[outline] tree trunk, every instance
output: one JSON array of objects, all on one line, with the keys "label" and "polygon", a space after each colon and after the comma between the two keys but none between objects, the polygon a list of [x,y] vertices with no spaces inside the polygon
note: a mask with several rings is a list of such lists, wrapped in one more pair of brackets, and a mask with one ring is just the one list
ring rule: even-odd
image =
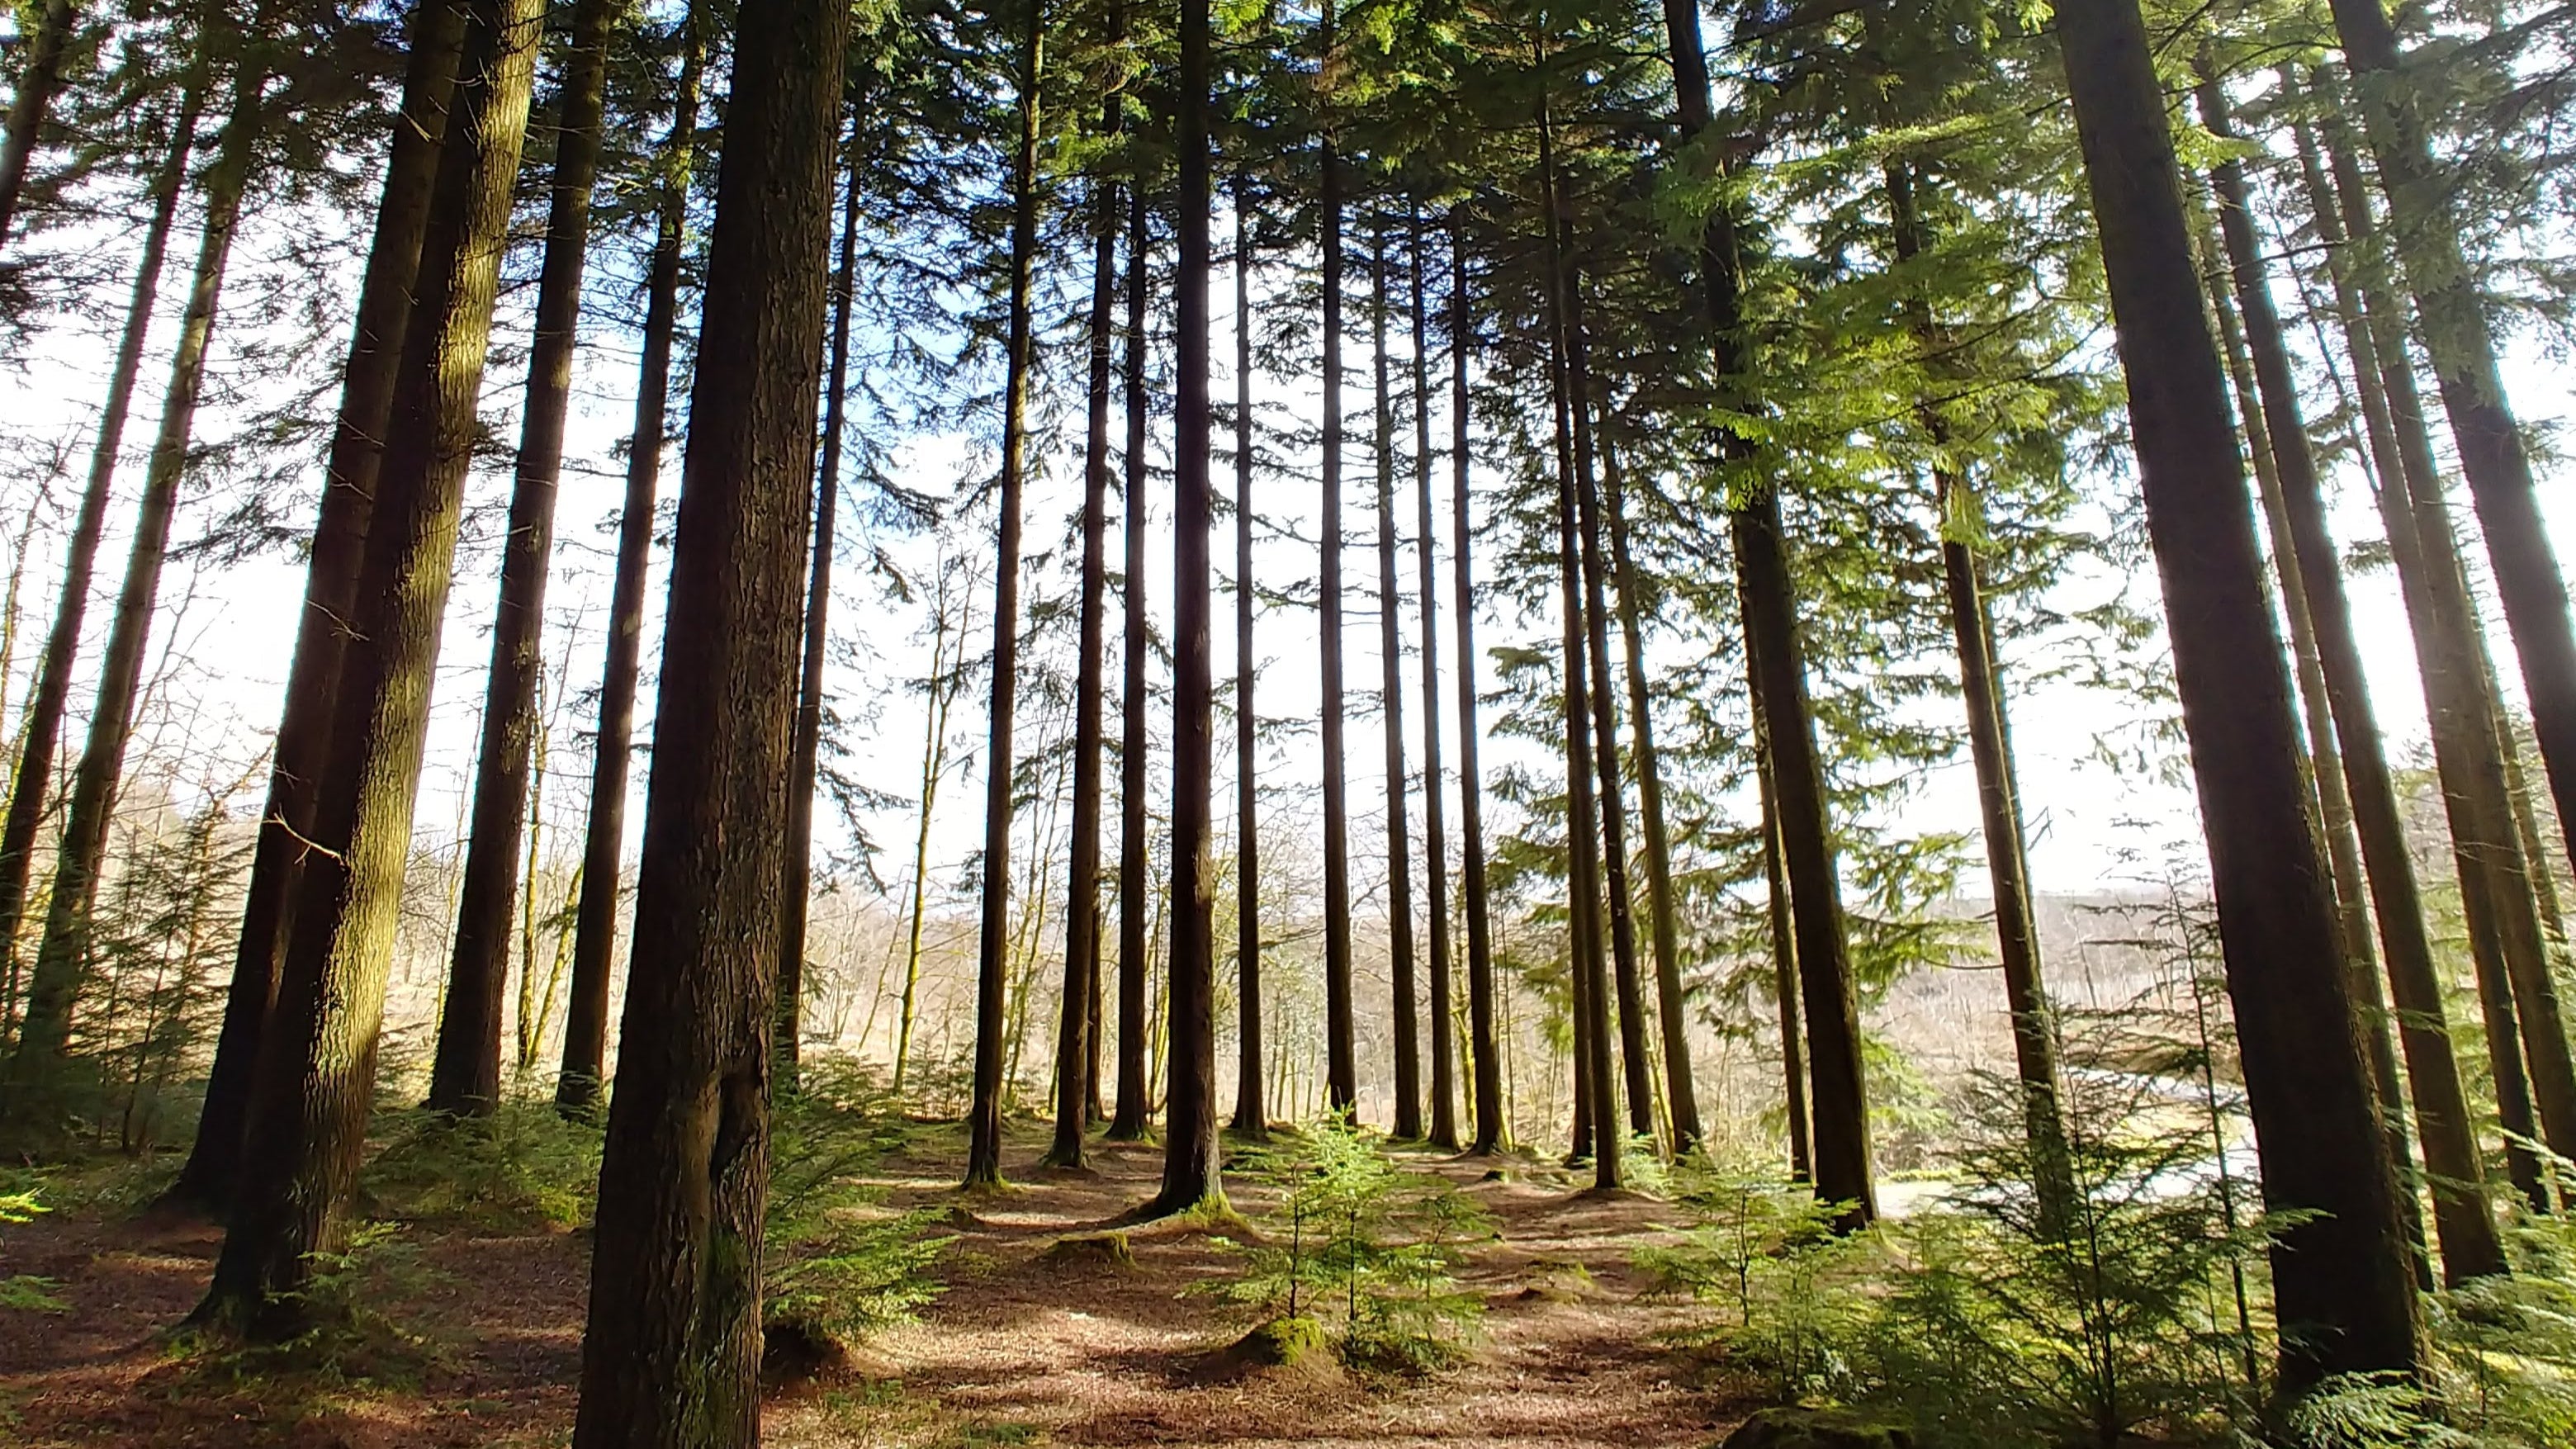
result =
[{"label": "tree trunk", "polygon": [[580,1449],[665,1449],[758,1442],[762,1240],[768,1168],[768,1080],[786,800],[801,614],[795,572],[774,562],[804,557],[814,466],[837,119],[842,109],[847,7],[801,0],[745,0],[719,185],[678,527],[625,1018],[605,1150],[574,1444]]},{"label": "tree trunk", "polygon": [[1570,263],[1561,271],[1559,285],[1565,298],[1569,396],[1575,459],[1590,694],[1612,953],[1629,1134],[1652,1144],[1657,1134],[1642,977],[1637,953],[1626,843],[1624,795],[1617,746],[1617,726],[1608,641],[1606,574],[1596,476],[1587,339],[1579,271]]},{"label": "tree trunk", "polygon": [[1089,1111],[1086,1053],[1093,1034],[1100,928],[1099,869],[1106,593],[1105,534],[1109,479],[1108,422],[1111,395],[1113,310],[1116,296],[1117,188],[1103,176],[1093,177],[1094,263],[1089,317],[1081,571],[1071,849],[1065,946],[1066,962],[1057,1047],[1055,1124],[1047,1164],[1067,1168],[1083,1167]]},{"label": "tree trunk", "polygon": [[38,134],[46,121],[52,99],[59,86],[62,59],[75,19],[72,0],[44,0],[19,78],[6,124],[5,140],[0,140],[0,250],[5,250]]},{"label": "tree trunk", "polygon": [[360,573],[325,738],[330,742],[313,818],[313,849],[298,886],[269,1039],[262,1048],[238,1201],[201,1319],[229,1321],[263,1334],[296,1330],[314,1255],[340,1246],[361,1155],[435,668],[501,258],[526,124],[544,7],[536,0],[482,0],[471,8],[458,88],[465,105],[438,168]]},{"label": "tree trunk", "polygon": [[1502,1150],[1510,1140],[1503,1106],[1483,833],[1472,566],[1470,410],[1468,355],[1474,340],[1467,283],[1462,204],[1451,215],[1450,341],[1453,504],[1458,539],[1452,559],[1458,651],[1462,872],[1467,935],[1470,1055],[1472,1066],[1473,1151],[1482,1156]]},{"label": "tree trunk", "polygon": [[[2265,281],[2242,167],[2232,159],[2213,168],[2222,235],[2249,349],[2304,604],[2314,628],[2323,676],[2391,970],[2391,981],[2405,1024],[2416,1115],[2424,1140],[2446,1277],[2453,1283],[2503,1270],[2504,1262],[2444,1021],[2440,989],[2396,794],[2341,583],[2339,558],[2325,521],[2321,489],[2280,326]],[[2233,134],[2221,85],[2204,63],[2198,93],[2205,125],[2222,138]],[[2381,1103],[2383,1117],[2401,1110],[2393,1097]]]},{"label": "tree trunk", "polygon": [[392,132],[374,236],[362,280],[354,334],[343,372],[343,395],[331,443],[280,724],[272,744],[269,786],[251,866],[236,957],[194,1147],[169,1197],[211,1211],[230,1206],[241,1165],[261,1046],[274,1004],[290,920],[328,751],[331,715],[398,372],[465,31],[463,7],[424,0],[413,13],[403,103]]},{"label": "tree trunk", "polygon": [[2316,1214],[2279,1233],[2271,1250],[2284,1390],[2297,1395],[2337,1372],[2411,1371],[2418,1362],[2420,1325],[2392,1169],[2344,972],[2329,881],[2303,801],[2294,715],[2277,639],[2262,599],[2262,576],[2219,363],[2199,299],[2172,145],[2143,22],[2133,0],[2080,0],[2059,10],[2058,24],[2119,333],[2150,534],[2162,575],[2178,683],[2210,846],[2213,884],[2267,1206]]},{"label": "tree trunk", "polygon": [[958,667],[950,651],[948,561],[943,557],[933,602],[933,653],[928,677],[929,703],[911,875],[911,895],[904,976],[898,1011],[895,1057],[890,1090],[899,1097],[905,1085],[916,1015],[917,990],[923,954],[927,901],[927,872],[933,812],[939,785],[946,772],[949,715],[959,684],[948,676]]},{"label": "tree trunk", "polygon": [[1122,397],[1125,418],[1123,574],[1124,631],[1123,728],[1121,751],[1121,838],[1117,1095],[1115,1114],[1106,1134],[1111,1140],[1142,1140],[1152,1116],[1148,1013],[1152,970],[1149,923],[1149,667],[1151,648],[1145,577],[1147,550],[1147,455],[1150,407],[1146,392],[1151,255],[1145,177],[1141,169],[1131,178]]},{"label": "tree trunk", "polygon": [[1032,274],[1038,242],[1037,164],[1041,122],[1039,88],[1043,65],[1044,0],[1028,0],[1018,78],[1019,138],[1014,166],[1006,380],[1000,460],[989,742],[986,755],[986,836],[983,863],[973,1087],[969,1110],[969,1156],[963,1184],[972,1189],[1001,1184],[1002,1072],[1014,762],[1013,732],[1017,681],[1022,504],[1027,402],[1032,355]]},{"label": "tree trunk", "polygon": [[618,539],[576,925],[562,1073],[557,1084],[557,1107],[570,1117],[594,1116],[605,1071],[611,976],[621,878],[624,819],[643,626],[676,320],[689,178],[694,159],[704,35],[694,4],[682,23],[687,28],[671,126],[660,160],[655,242],[649,265],[639,384]]},{"label": "tree trunk", "polygon": [[1791,1178],[1798,1183],[1812,1180],[1812,1157],[1797,972],[1794,914],[1780,847],[1776,800],[1770,773],[1769,755],[1757,708],[1754,731],[1761,809],[1769,933],[1773,951],[1775,1002],[1778,1010],[1784,1074],[1784,1113],[1789,1141]]},{"label": "tree trunk", "polygon": [[1371,259],[1375,445],[1377,479],[1378,587],[1388,853],[1388,921],[1393,1002],[1395,1104],[1392,1136],[1415,1141],[1423,1136],[1418,988],[1411,886],[1411,855],[1406,798],[1408,777],[1402,715],[1401,595],[1394,507],[1393,397],[1387,342],[1388,281],[1386,263],[1387,232],[1382,217],[1373,229]]},{"label": "tree trunk", "polygon": [[18,949],[36,840],[49,810],[57,751],[107,510],[178,203],[203,110],[207,68],[202,55],[191,68],[172,129],[170,147],[152,182],[153,212],[149,219],[93,448],[89,474],[67,545],[62,592],[24,711],[5,821],[0,828],[0,958],[4,958],[8,989],[0,1036],[13,1030],[19,979]]},{"label": "tree trunk", "polygon": [[826,688],[825,673],[848,376],[849,336],[854,300],[863,113],[853,106],[834,290],[819,483],[814,510],[809,579],[803,619],[803,648],[790,777],[776,1008],[775,1081],[780,1090],[794,1092],[801,1051],[805,956],[810,899],[813,798],[818,785],[820,735]]},{"label": "tree trunk", "polygon": [[481,1115],[494,1110],[500,1091],[501,1008],[523,826],[528,814],[530,749],[536,731],[546,589],[598,159],[611,24],[618,8],[611,0],[579,0],[573,11],[560,94],[548,225],[490,660],[468,849],[462,866],[462,891],[427,1103],[436,1112]]},{"label": "tree trunk", "polygon": [[1633,764],[1638,780],[1648,888],[1650,937],[1654,954],[1658,1013],[1675,1154],[1687,1155],[1703,1138],[1688,1038],[1689,1021],[1679,963],[1678,930],[1658,753],[1652,727],[1650,687],[1647,680],[1639,602],[1642,581],[1632,556],[1621,469],[1605,425],[1599,444],[1612,581],[1623,645]]},{"label": "tree trunk", "polygon": [[1433,501],[1428,368],[1429,345],[1423,265],[1423,231],[1417,201],[1408,208],[1409,303],[1412,340],[1412,396],[1415,430],[1415,457],[1425,750],[1424,783],[1430,1010],[1430,1142],[1453,1151],[1460,1145],[1456,1117],[1451,1020],[1453,999],[1440,705],[1436,589],[1436,537]]},{"label": "tree trunk", "polygon": [[[2450,194],[2453,181],[2434,161],[2383,0],[2332,0],[2331,10],[2354,80],[2383,189],[2390,200],[2393,250],[2415,300],[2421,335],[2437,379],[2488,549],[2495,582],[2520,659],[2535,729],[2571,852],[2576,854],[2576,623],[2571,623],[2570,598],[2539,509],[2530,458],[2500,381],[2495,341],[2478,280],[2464,257]],[[2544,1120],[2548,1117],[2553,1087],[2541,1079]]]},{"label": "tree trunk", "polygon": [[[1356,1109],[1357,1076],[1351,950],[1348,815],[1346,792],[1342,592],[1342,289],[1344,280],[1341,163],[1327,95],[1320,101],[1328,113],[1320,144],[1318,195],[1322,304],[1320,600],[1324,845],[1327,1104],[1329,1111],[1352,1114]],[[1339,0],[1323,0],[1318,19],[1325,76],[1332,75],[1336,64],[1335,11]]]},{"label": "tree trunk", "polygon": [[[36,1089],[50,1076],[67,1049],[72,1017],[91,964],[90,916],[136,707],[172,521],[184,475],[224,278],[245,192],[258,162],[271,13],[264,5],[228,37],[242,47],[220,144],[201,185],[204,207],[200,245],[130,547],[81,759],[75,768],[62,837],[58,842],[45,924],[32,969],[9,1083],[17,1093]],[[19,1110],[48,1115],[62,1105],[20,1102]]]},{"label": "tree trunk", "polygon": [[1172,885],[1169,1034],[1164,1171],[1156,1206],[1172,1213],[1223,1199],[1219,1178],[1215,1049],[1212,827],[1213,734],[1209,303],[1211,181],[1207,116],[1210,87],[1210,0],[1182,0],[1180,19],[1180,63],[1175,138],[1178,154],[1174,488],[1175,578]]},{"label": "tree trunk", "polygon": [[1251,334],[1249,192],[1248,175],[1238,168],[1233,178],[1235,321],[1235,614],[1237,663],[1235,684],[1238,835],[1237,847],[1238,1087],[1232,1129],[1260,1141],[1268,1136],[1269,1107],[1264,1089],[1263,997],[1261,985],[1256,683],[1253,499],[1255,469],[1252,384],[1254,361]]}]

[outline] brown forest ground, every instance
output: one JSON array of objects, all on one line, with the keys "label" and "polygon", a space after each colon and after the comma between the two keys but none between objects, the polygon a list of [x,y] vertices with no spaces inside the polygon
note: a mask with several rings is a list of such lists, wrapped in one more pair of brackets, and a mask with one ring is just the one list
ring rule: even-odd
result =
[{"label": "brown forest ground", "polygon": [[[1635,1247],[1670,1232],[1672,1209],[1649,1200],[1581,1196],[1553,1172],[1517,1164],[1507,1180],[1485,1180],[1487,1164],[1409,1153],[1411,1164],[1448,1174],[1491,1212],[1500,1234],[1474,1250],[1463,1279],[1489,1302],[1481,1340],[1462,1367],[1413,1383],[1277,1373],[1212,1383],[1202,1365],[1255,1321],[1252,1312],[1192,1288],[1232,1273],[1235,1261],[1202,1233],[1165,1226],[1133,1230],[1134,1269],[1054,1266],[1039,1255],[1065,1232],[1104,1225],[1151,1194],[1160,1164],[1156,1148],[1099,1143],[1091,1175],[1037,1170],[1037,1138],[1016,1143],[1017,1188],[964,1201],[950,1187],[963,1153],[958,1133],[938,1131],[875,1173],[897,1206],[956,1205],[953,1243],[938,1272],[947,1289],[916,1323],[882,1334],[862,1351],[858,1370],[776,1394],[765,1417],[767,1442],[780,1446],[1271,1445],[1685,1446],[1714,1443],[1747,1407],[1736,1384],[1666,1342],[1695,1312],[1652,1295],[1629,1261]],[[304,1449],[563,1444],[569,1437],[587,1273],[587,1235],[556,1232],[506,1235],[414,1225],[373,1262],[360,1302],[395,1333],[348,1347],[339,1368],[271,1375],[167,1337],[204,1289],[220,1234],[206,1225],[68,1212],[11,1230],[0,1247],[0,1274],[51,1277],[68,1313],[0,1309],[0,1442],[30,1446],[279,1445]],[[1237,1182],[1234,1202],[1257,1217],[1264,1194]]]}]

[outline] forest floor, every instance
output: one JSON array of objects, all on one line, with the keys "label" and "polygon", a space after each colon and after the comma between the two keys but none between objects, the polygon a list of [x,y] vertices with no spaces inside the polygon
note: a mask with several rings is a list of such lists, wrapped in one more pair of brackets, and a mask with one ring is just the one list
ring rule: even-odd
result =
[{"label": "forest floor", "polygon": [[[1108,1225],[1153,1193],[1161,1160],[1156,1147],[1096,1143],[1091,1173],[1048,1172],[1033,1165],[1042,1139],[1013,1137],[1013,1190],[961,1197],[962,1132],[938,1127],[869,1174],[895,1206],[951,1208],[940,1296],[914,1323],[878,1334],[846,1369],[773,1395],[765,1414],[766,1441],[783,1446],[1193,1445],[1476,1445],[1483,1449],[1594,1445],[1641,1449],[1715,1444],[1750,1406],[1742,1386],[1672,1340],[1706,1312],[1656,1295],[1630,1261],[1636,1248],[1674,1233],[1676,1210],[1645,1198],[1587,1196],[1550,1166],[1402,1153],[1408,1167],[1445,1174],[1490,1213],[1498,1234],[1471,1250],[1461,1281],[1488,1304],[1480,1334],[1458,1367],[1418,1380],[1354,1379],[1329,1370],[1213,1379],[1205,1365],[1259,1316],[1204,1289],[1239,1271],[1240,1258],[1202,1229],[1165,1224],[1130,1229],[1134,1266],[1064,1265],[1041,1255],[1064,1234]],[[204,1290],[221,1234],[208,1224],[68,1209],[8,1231],[0,1246],[0,1278],[45,1277],[60,1310],[0,1307],[0,1442],[29,1446],[534,1446],[566,1443],[574,1406],[588,1263],[586,1232],[502,1232],[416,1223],[371,1253],[363,1305],[378,1331],[286,1374],[169,1335]],[[1265,1188],[1237,1180],[1232,1202],[1256,1220],[1268,1205]]]}]

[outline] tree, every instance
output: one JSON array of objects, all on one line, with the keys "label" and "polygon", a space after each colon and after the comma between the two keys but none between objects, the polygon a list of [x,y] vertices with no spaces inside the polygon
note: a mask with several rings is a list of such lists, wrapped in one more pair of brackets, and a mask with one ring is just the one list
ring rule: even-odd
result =
[{"label": "tree", "polygon": [[1268,1105],[1265,1093],[1258,812],[1255,614],[1253,547],[1253,442],[1250,200],[1244,172],[1236,171],[1233,188],[1236,375],[1235,428],[1235,534],[1237,814],[1237,927],[1238,1085],[1232,1129],[1258,1141],[1268,1137]]},{"label": "tree", "polygon": [[223,1210],[233,1202],[257,1081],[257,1065],[276,1000],[292,911],[319,800],[348,622],[354,608],[417,280],[431,227],[431,208],[467,26],[463,6],[425,2],[412,14],[403,96],[389,142],[384,181],[357,304],[353,339],[342,371],[342,397],[331,439],[280,723],[271,748],[270,779],[246,892],[235,963],[194,1146],[169,1196],[200,1209]]},{"label": "tree", "polygon": [[1377,470],[1378,592],[1381,650],[1381,714],[1384,731],[1389,874],[1387,879],[1390,970],[1393,985],[1395,1074],[1394,1136],[1409,1140],[1423,1137],[1417,981],[1412,912],[1411,863],[1406,800],[1408,783],[1402,713],[1401,593],[1394,507],[1394,396],[1390,383],[1387,329],[1388,294],[1386,226],[1381,218],[1374,229],[1371,251],[1371,321],[1373,342],[1375,447]]},{"label": "tree", "polygon": [[624,818],[647,586],[676,322],[689,183],[694,157],[705,38],[694,3],[679,21],[683,40],[670,127],[661,151],[635,414],[620,519],[576,920],[562,1072],[557,1082],[557,1109],[578,1119],[594,1115],[603,1082],[617,907],[621,891]]},{"label": "tree", "polygon": [[1356,1111],[1357,1074],[1351,952],[1342,611],[1343,309],[1343,173],[1330,86],[1338,59],[1336,24],[1338,0],[1322,0],[1315,39],[1321,56],[1317,100],[1319,118],[1317,190],[1322,326],[1320,478],[1322,493],[1319,578],[1322,691],[1320,730],[1323,766],[1327,1106],[1338,1113]]},{"label": "tree", "polygon": [[531,749],[537,726],[545,595],[551,566],[553,527],[600,147],[610,35],[616,8],[611,0],[579,0],[573,11],[554,127],[556,139],[545,247],[494,628],[468,845],[448,982],[432,1066],[428,1106],[445,1113],[482,1115],[494,1109],[500,1093],[501,1011],[528,798]]},{"label": "tree", "polygon": [[2390,1165],[2343,971],[2328,877],[2302,801],[2288,683],[2266,609],[2242,473],[2227,419],[2223,376],[2199,301],[2172,145],[2144,23],[2133,0],[2081,0],[2060,10],[2057,24],[2110,287],[2152,542],[2163,580],[2176,672],[2209,841],[2227,973],[2269,1208],[2317,1214],[2282,1230],[2271,1253],[2284,1391],[2299,1394],[2335,1372],[2412,1371],[2418,1359],[2418,1317]]},{"label": "tree", "polygon": [[1430,1142],[1452,1151],[1458,1147],[1451,1021],[1455,997],[1452,976],[1441,721],[1436,574],[1437,549],[1432,486],[1431,402],[1428,375],[1430,343],[1424,282],[1424,237],[1418,201],[1408,205],[1409,304],[1411,331],[1411,397],[1415,436],[1414,461],[1422,650],[1427,938],[1430,1000]]},{"label": "tree", "polygon": [[1124,617],[1121,770],[1121,834],[1117,1102],[1107,1134],[1111,1140],[1141,1140],[1151,1118],[1147,1015],[1151,976],[1148,921],[1148,765],[1150,748],[1148,667],[1151,648],[1145,581],[1148,523],[1146,490],[1149,407],[1146,390],[1150,272],[1150,242],[1145,175],[1140,164],[1130,177],[1122,404],[1125,416],[1123,577]]},{"label": "tree", "polygon": [[90,964],[89,919],[107,847],[107,833],[133,723],[171,526],[187,464],[220,297],[245,196],[256,171],[270,69],[272,10],[262,5],[239,28],[223,27],[203,39],[224,38],[237,47],[223,136],[202,184],[203,213],[198,253],[131,541],[83,752],[76,766],[43,931],[29,979],[25,1011],[10,1068],[10,1086],[18,1092],[35,1091],[66,1050],[73,1011]]},{"label": "tree", "polygon": [[72,0],[43,0],[6,121],[5,138],[0,138],[0,250],[5,250],[35,145],[60,82],[63,55],[75,18]]},{"label": "tree", "polygon": [[773,562],[804,555],[811,495],[826,302],[834,143],[842,107],[848,7],[816,0],[745,0],[738,34],[694,388],[662,672],[618,1084],[608,1119],[574,1444],[589,1449],[758,1441],[762,1247],[768,1176],[768,1088],[786,801],[801,615],[796,576]]},{"label": "tree", "polygon": [[1510,1141],[1503,1110],[1482,808],[1483,787],[1480,769],[1475,614],[1471,556],[1472,459],[1470,445],[1469,354],[1474,338],[1468,291],[1462,207],[1451,213],[1450,335],[1453,508],[1459,537],[1452,557],[1459,661],[1458,672],[1463,890],[1468,941],[1473,1150],[1481,1156],[1498,1152]]},{"label": "tree", "polygon": [[818,777],[836,519],[840,489],[861,193],[858,165],[864,110],[854,103],[838,256],[833,285],[831,337],[824,410],[821,474],[814,511],[808,588],[803,619],[803,647],[790,783],[777,1002],[778,1074],[785,1088],[793,1091],[801,1047],[807,919],[811,886],[812,808]]},{"label": "tree", "polygon": [[453,558],[502,251],[528,114],[543,7],[534,0],[483,0],[468,10],[454,145],[441,150],[351,615],[324,737],[329,743],[309,837],[317,847],[301,873],[271,1021],[261,1045],[239,1191],[212,1287],[196,1318],[268,1335],[297,1330],[315,1254],[339,1248],[364,1143],[380,1022],[426,728],[429,691]]},{"label": "tree", "polygon": [[973,1095],[969,1111],[970,1146],[964,1186],[975,1188],[1000,1185],[1001,1119],[1014,747],[1013,730],[1017,688],[1023,470],[1033,346],[1031,292],[1038,223],[1037,176],[1044,25],[1044,0],[1028,0],[1018,65],[1018,143],[1012,174],[1013,214],[1009,256],[1007,362],[1000,455],[990,731],[987,755],[986,837],[983,858]]},{"label": "tree", "polygon": [[1176,326],[1174,763],[1170,1038],[1163,1179],[1154,1207],[1171,1212],[1223,1201],[1217,1146],[1211,797],[1213,762],[1211,631],[1212,604],[1209,357],[1210,173],[1208,110],[1211,80],[1209,0],[1182,0],[1175,142],[1178,152]]}]

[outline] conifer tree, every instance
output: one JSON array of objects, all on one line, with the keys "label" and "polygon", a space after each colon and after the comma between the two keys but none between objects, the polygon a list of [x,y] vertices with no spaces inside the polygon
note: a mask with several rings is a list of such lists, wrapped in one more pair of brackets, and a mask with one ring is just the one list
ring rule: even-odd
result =
[{"label": "conifer tree", "polygon": [[1124,612],[1121,768],[1121,821],[1117,1100],[1107,1135],[1111,1140],[1142,1140],[1151,1119],[1148,1016],[1152,971],[1149,955],[1148,800],[1150,631],[1145,580],[1148,522],[1146,482],[1149,415],[1146,387],[1151,256],[1146,179],[1140,164],[1130,176],[1122,374],[1125,445],[1123,452],[1124,562],[1121,587]]},{"label": "conifer tree", "polygon": [[1378,551],[1378,608],[1381,649],[1381,716],[1384,732],[1388,857],[1388,923],[1390,975],[1393,987],[1394,1103],[1393,1136],[1413,1141],[1423,1136],[1418,985],[1413,920],[1407,798],[1408,782],[1402,707],[1401,589],[1395,521],[1394,395],[1391,387],[1387,321],[1389,302],[1386,225],[1381,217],[1373,228],[1370,264]]},{"label": "conifer tree", "polygon": [[1232,1129],[1258,1141],[1268,1136],[1269,1110],[1265,1084],[1258,808],[1255,619],[1254,529],[1253,356],[1251,329],[1251,204],[1246,175],[1238,168],[1233,185],[1235,316],[1235,539],[1237,815],[1237,931],[1238,1087]]},{"label": "conifer tree", "polygon": [[1342,475],[1344,414],[1342,398],[1343,172],[1332,91],[1339,55],[1336,43],[1336,0],[1321,0],[1316,39],[1322,61],[1318,79],[1319,143],[1317,195],[1320,261],[1322,344],[1320,476],[1322,493],[1319,576],[1322,691],[1320,732],[1323,764],[1324,899],[1327,1081],[1326,1102],[1331,1111],[1348,1112],[1356,1109],[1357,1077],[1352,970],[1342,617]]},{"label": "conifer tree", "polygon": [[0,136],[0,252],[5,252],[37,140],[60,82],[63,57],[76,17],[72,0],[43,0],[7,117],[5,134]]},{"label": "conifer tree", "polygon": [[1411,407],[1415,427],[1414,456],[1423,691],[1427,949],[1430,1013],[1429,1142],[1452,1151],[1459,1147],[1453,1069],[1452,1015],[1454,1008],[1447,866],[1448,850],[1439,687],[1438,614],[1436,596],[1436,535],[1432,482],[1431,404],[1428,374],[1430,344],[1424,282],[1424,237],[1418,201],[1409,202],[1407,247],[1411,338]]},{"label": "conifer tree", "polygon": [[1462,860],[1462,891],[1466,917],[1473,1152],[1488,1156],[1509,1144],[1509,1132],[1503,1119],[1502,1086],[1482,809],[1483,787],[1478,748],[1480,739],[1471,538],[1472,474],[1469,357],[1475,334],[1470,312],[1462,205],[1451,213],[1449,301],[1452,501],[1458,536],[1452,557],[1458,653]]}]

